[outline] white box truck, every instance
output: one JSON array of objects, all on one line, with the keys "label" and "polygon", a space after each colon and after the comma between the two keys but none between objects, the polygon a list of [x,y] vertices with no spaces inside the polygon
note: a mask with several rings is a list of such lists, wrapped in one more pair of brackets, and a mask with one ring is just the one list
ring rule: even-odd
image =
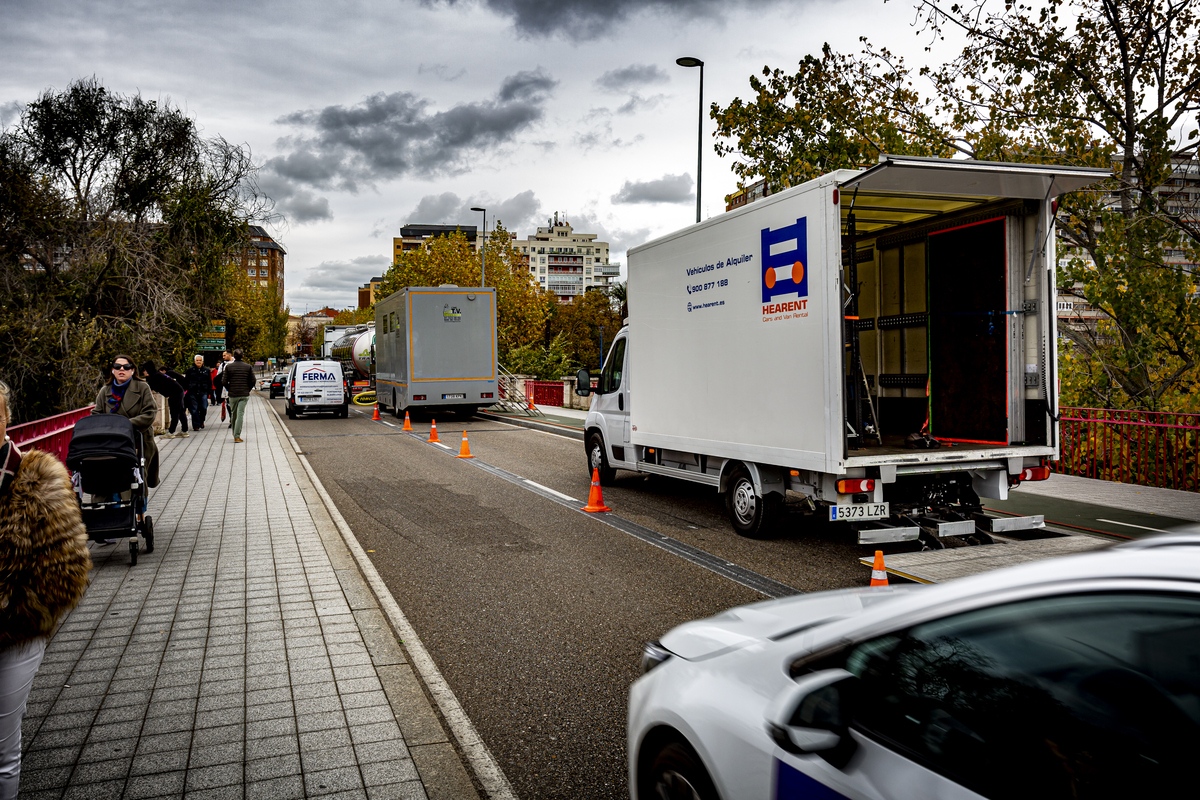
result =
[{"label": "white box truck", "polygon": [[381,409],[390,408],[397,417],[408,409],[446,410],[467,414],[495,403],[497,390],[497,341],[496,290],[492,288],[441,286],[437,287],[407,287],[376,303],[375,360],[377,402]]},{"label": "white box truck", "polygon": [[[1019,481],[1048,478],[1047,461],[1058,458],[1054,205],[1057,196],[1104,179],[1108,171],[1088,168],[886,156],[868,170],[840,170],[629,250],[629,319],[610,349],[584,427],[588,466],[610,482],[616,469],[661,474],[710,485],[722,492],[732,525],[742,536],[766,535],[788,494],[814,516],[851,523],[863,543],[970,536],[1042,525],[1040,517],[994,519],[981,511],[980,497],[1003,498]],[[582,370],[577,387],[591,386]]]}]

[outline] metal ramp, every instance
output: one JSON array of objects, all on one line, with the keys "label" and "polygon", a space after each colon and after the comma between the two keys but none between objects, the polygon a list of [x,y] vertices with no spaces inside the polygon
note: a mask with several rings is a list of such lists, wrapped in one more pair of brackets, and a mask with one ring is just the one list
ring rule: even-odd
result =
[{"label": "metal ramp", "polygon": [[492,407],[506,412],[523,414],[532,417],[545,417],[544,413],[537,408],[519,387],[519,379],[497,362],[498,389],[499,399]]},{"label": "metal ramp", "polygon": [[[891,575],[919,583],[939,583],[996,569],[1058,556],[1084,552],[1110,546],[1113,542],[1089,536],[1071,535],[1024,541],[998,540],[994,545],[958,547],[918,552],[892,554],[884,557],[885,569]],[[860,558],[860,563],[870,568],[873,563],[873,557]]]}]

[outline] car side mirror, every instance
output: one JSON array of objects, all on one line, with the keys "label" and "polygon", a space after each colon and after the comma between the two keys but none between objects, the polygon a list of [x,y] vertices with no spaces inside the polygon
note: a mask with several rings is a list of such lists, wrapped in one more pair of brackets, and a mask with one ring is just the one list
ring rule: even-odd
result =
[{"label": "car side mirror", "polygon": [[848,733],[852,688],[856,680],[852,674],[843,669],[827,669],[803,676],[774,699],[766,711],[766,727],[773,740],[785,751],[795,754],[819,753],[837,767],[844,766],[853,752],[854,744]]},{"label": "car side mirror", "polygon": [[580,369],[576,375],[575,393],[579,396],[586,397],[593,393],[591,385],[591,376],[587,369]]}]

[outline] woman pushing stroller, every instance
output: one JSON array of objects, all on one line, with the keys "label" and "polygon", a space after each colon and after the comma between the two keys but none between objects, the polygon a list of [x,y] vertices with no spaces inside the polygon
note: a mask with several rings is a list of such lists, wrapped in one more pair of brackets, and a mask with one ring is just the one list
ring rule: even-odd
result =
[{"label": "woman pushing stroller", "polygon": [[111,363],[111,378],[100,388],[92,414],[116,413],[129,419],[142,438],[142,445],[146,468],[145,482],[149,488],[157,487],[159,480],[158,471],[159,467],[158,452],[154,439],[153,426],[159,409],[149,385],[137,377],[133,359],[125,355],[117,355]]}]

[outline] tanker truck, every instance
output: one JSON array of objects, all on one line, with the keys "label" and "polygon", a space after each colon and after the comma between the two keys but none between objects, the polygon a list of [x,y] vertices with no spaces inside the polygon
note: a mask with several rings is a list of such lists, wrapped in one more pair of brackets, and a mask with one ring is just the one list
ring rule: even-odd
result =
[{"label": "tanker truck", "polygon": [[341,363],[343,373],[350,385],[352,394],[356,395],[374,388],[375,335],[374,323],[369,323],[346,332],[332,344],[329,357]]}]

